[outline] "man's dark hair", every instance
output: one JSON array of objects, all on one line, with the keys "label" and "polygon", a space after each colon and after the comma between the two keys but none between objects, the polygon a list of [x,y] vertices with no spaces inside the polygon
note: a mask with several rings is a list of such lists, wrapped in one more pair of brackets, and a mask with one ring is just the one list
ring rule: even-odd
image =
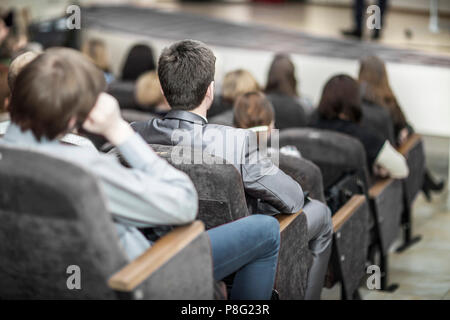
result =
[{"label": "man's dark hair", "polygon": [[175,43],[162,51],[158,64],[158,75],[165,98],[172,109],[185,110],[192,110],[199,106],[205,97],[208,87],[214,79],[215,69],[215,57],[212,51],[202,42],[191,40],[184,40]]},{"label": "man's dark hair", "polygon": [[337,119],[341,114],[345,115],[348,120],[354,122],[359,122],[362,115],[360,92],[358,83],[352,77],[341,74],[332,77],[326,84],[324,87],[318,109],[321,116],[327,119]]},{"label": "man's dark hair", "polygon": [[102,72],[80,53],[72,49],[64,48],[52,48],[29,63],[19,74],[15,82],[10,105],[11,121],[20,126],[22,130],[31,130],[37,139],[44,137],[54,140],[57,136],[67,132],[70,119],[75,116],[79,125],[83,123],[96,102],[99,95],[105,88],[105,80]]}]

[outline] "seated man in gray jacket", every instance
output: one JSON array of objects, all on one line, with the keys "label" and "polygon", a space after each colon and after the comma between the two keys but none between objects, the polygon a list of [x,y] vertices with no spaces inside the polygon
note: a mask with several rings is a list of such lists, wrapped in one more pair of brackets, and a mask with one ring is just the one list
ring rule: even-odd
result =
[{"label": "seated man in gray jacket", "polygon": [[[10,103],[11,122],[0,144],[12,148],[25,148],[44,153],[79,165],[97,177],[104,197],[97,201],[104,201],[116,224],[119,241],[128,257],[133,260],[140,255],[151,245],[136,228],[187,224],[195,219],[198,206],[198,198],[195,188],[187,175],[171,166],[151,149],[120,115],[120,110],[116,99],[104,92],[105,82],[102,72],[78,52],[71,49],[56,48],[48,50],[27,65],[19,74],[16,80]],[[236,271],[231,294],[231,299],[270,299],[273,289],[279,249],[279,224],[275,218],[262,215],[254,215],[207,231],[210,238],[215,280],[220,280]],[[66,133],[81,125],[90,132],[102,135],[112,144],[116,146],[132,169],[125,168],[113,157],[100,154],[87,148],[63,145],[57,140]]]},{"label": "seated man in gray jacket", "polygon": [[172,109],[163,119],[154,119],[148,122],[139,122],[131,124],[147,143],[178,146],[201,147],[204,154],[212,154],[221,158],[234,165],[241,174],[251,213],[294,213],[303,208],[307,217],[309,245],[313,256],[313,264],[309,273],[308,286],[306,292],[306,299],[319,299],[330,255],[332,235],[331,213],[327,206],[318,201],[312,200],[304,206],[304,196],[301,186],[277,167],[259,151],[253,131],[212,124],[208,124],[206,116],[214,97],[215,56],[212,51],[201,42],[190,40],[176,42],[163,50],[158,62],[158,74],[162,90],[166,100]]}]

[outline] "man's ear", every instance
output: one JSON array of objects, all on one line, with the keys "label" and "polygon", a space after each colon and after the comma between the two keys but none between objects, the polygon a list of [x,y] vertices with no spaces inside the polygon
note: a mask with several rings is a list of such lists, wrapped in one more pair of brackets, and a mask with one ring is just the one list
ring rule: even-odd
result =
[{"label": "man's ear", "polygon": [[7,112],[9,112],[9,104],[10,98],[8,97],[7,96],[4,100],[4,110]]},{"label": "man's ear", "polygon": [[215,83],[213,80],[208,87],[206,94],[206,96],[209,100],[208,107],[207,109],[209,109],[211,106],[214,99],[214,89]]},{"label": "man's ear", "polygon": [[76,116],[72,116],[69,121],[68,126],[68,131],[70,132],[74,131],[75,127],[76,129],[77,120]]}]

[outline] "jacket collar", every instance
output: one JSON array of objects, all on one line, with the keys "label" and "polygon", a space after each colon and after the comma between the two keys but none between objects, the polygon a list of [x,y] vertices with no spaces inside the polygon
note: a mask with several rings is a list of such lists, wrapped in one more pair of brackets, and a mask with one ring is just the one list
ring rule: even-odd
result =
[{"label": "jacket collar", "polygon": [[55,145],[59,144],[58,140],[50,140],[44,137],[39,140],[35,137],[31,130],[27,130],[23,131],[16,123],[11,122],[7,129],[5,134],[3,138],[4,141],[15,144],[25,146],[51,145]]},{"label": "jacket collar", "polygon": [[207,120],[199,115],[196,114],[188,111],[182,110],[170,110],[172,111],[168,112],[164,119],[177,119],[175,120],[185,121],[197,124],[203,125],[207,124]]}]

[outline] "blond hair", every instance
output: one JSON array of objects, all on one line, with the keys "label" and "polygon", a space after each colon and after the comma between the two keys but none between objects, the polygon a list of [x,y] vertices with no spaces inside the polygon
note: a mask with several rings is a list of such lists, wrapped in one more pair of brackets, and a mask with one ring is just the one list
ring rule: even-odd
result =
[{"label": "blond hair", "polygon": [[146,107],[155,107],[163,101],[163,95],[160,88],[160,85],[157,73],[154,71],[150,71],[143,74],[138,78],[136,82],[135,93],[135,99],[137,103],[141,106]]},{"label": "blond hair", "polygon": [[28,51],[16,57],[11,63],[9,67],[8,76],[8,85],[10,89],[11,93],[13,90],[15,81],[18,75],[22,69],[37,57],[40,53],[37,53],[32,51]]},{"label": "blond hair", "polygon": [[225,75],[222,86],[222,97],[227,100],[233,103],[240,95],[250,92],[259,91],[259,85],[251,73],[243,69],[239,69],[234,71],[229,72]]},{"label": "blond hair", "polygon": [[90,39],[83,44],[82,49],[82,53],[88,57],[98,68],[105,72],[109,72],[110,70],[108,55],[106,45],[102,40],[98,39]]}]

